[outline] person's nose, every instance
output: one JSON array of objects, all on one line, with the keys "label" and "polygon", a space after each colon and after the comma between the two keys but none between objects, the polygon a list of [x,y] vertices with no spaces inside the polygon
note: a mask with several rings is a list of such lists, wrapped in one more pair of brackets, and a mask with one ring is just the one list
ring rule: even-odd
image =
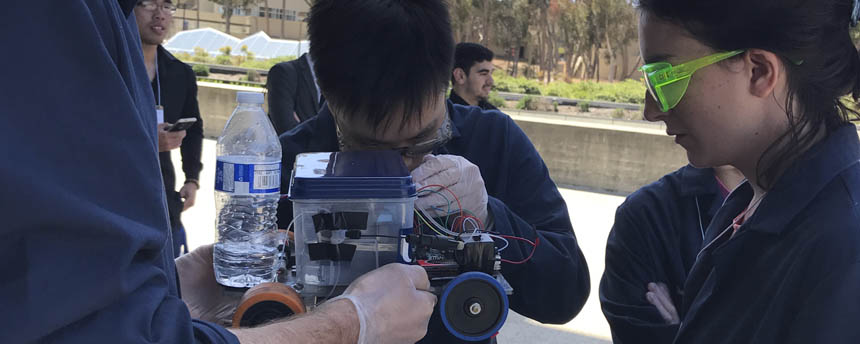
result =
[{"label": "person's nose", "polygon": [[664,121],[669,112],[661,112],[656,101],[650,93],[646,89],[645,99],[645,103],[643,111],[643,115],[646,120],[654,122],[659,121]]}]

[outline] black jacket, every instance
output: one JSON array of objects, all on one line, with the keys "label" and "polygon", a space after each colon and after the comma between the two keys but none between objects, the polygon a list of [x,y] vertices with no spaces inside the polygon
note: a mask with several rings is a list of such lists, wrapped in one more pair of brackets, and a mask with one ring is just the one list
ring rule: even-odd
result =
[{"label": "black jacket", "polygon": [[678,330],[678,325],[667,325],[656,308],[646,300],[647,284],[651,282],[663,282],[668,286],[675,306],[681,304],[684,283],[701,247],[706,228],[722,203],[723,196],[712,169],[698,169],[691,166],[685,166],[638,190],[629,196],[617,210],[614,224],[607,242],[605,270],[600,283],[599,293],[602,310],[610,325],[614,343],[672,343]]},{"label": "black jacket", "polygon": [[845,125],[817,144],[782,175],[761,202],[755,212],[732,237],[728,228],[735,217],[747,207],[752,197],[752,188],[746,182],[733,191],[706,231],[706,243],[690,273],[685,286],[682,321],[675,343],[860,343],[860,201],[860,145],[854,125]]},{"label": "black jacket", "polygon": [[[316,115],[320,107],[320,102],[316,87],[315,81],[306,57],[307,53],[294,60],[280,63],[272,67],[269,72],[267,82],[269,109],[269,117],[278,135],[290,130],[298,124]],[[299,123],[295,119],[294,114],[299,117]]]},{"label": "black jacket", "polygon": [[[449,98],[449,100],[455,104],[463,105],[468,106],[472,106],[452,89]],[[496,107],[485,100],[480,100],[477,106],[484,110],[497,110],[497,107]]]},{"label": "black jacket", "polygon": [[[197,118],[197,122],[187,130],[180,149],[182,160],[182,168],[185,175],[185,181],[191,179],[199,182],[199,175],[202,168],[201,156],[203,135],[203,125],[198,106],[196,77],[190,66],[177,59],[160,45],[157,52],[161,99],[161,104],[164,108],[164,122],[174,123],[181,118]],[[180,222],[180,214],[182,210],[182,202],[176,188],[176,178],[170,152],[160,152],[159,157],[166,193],[169,212],[172,226],[176,229]],[[158,88],[155,79],[151,83],[156,102],[158,102]]]}]

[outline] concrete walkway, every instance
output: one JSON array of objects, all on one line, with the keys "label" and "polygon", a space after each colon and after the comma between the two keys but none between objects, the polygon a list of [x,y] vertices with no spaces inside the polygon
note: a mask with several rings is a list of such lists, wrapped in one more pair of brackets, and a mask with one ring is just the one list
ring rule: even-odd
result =
[{"label": "concrete walkway", "polygon": [[[623,201],[623,197],[568,189],[559,189],[567,203],[576,235],[588,263],[591,277],[591,294],[582,312],[572,321],[563,325],[544,325],[511,312],[498,337],[500,343],[556,343],[575,344],[610,343],[610,335],[609,328],[600,309],[597,290],[604,267],[604,256],[606,240],[614,218],[615,209]],[[195,206],[182,214],[182,219],[187,231],[190,249],[215,241],[215,233],[214,200],[213,196],[215,156],[215,141],[206,139],[203,146],[203,160],[204,168],[200,177],[201,189],[198,193]],[[184,180],[181,168],[179,150],[174,150],[173,156],[179,183]]]}]

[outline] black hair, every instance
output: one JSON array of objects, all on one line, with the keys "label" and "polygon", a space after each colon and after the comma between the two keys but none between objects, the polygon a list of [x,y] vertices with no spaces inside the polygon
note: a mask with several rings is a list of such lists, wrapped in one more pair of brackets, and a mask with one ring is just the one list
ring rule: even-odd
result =
[{"label": "black hair", "polygon": [[680,26],[705,45],[717,51],[726,51],[756,48],[772,52],[781,58],[787,74],[788,93],[785,108],[790,128],[767,149],[758,162],[757,179],[760,187],[770,190],[780,173],[819,137],[823,128],[828,134],[857,116],[857,112],[843,104],[841,97],[850,93],[856,101],[860,95],[860,56],[852,41],[849,30],[854,0],[736,0],[702,1],[678,0],[636,0],[639,9]]},{"label": "black hair", "polygon": [[331,107],[340,110],[337,115],[349,117],[361,117],[375,128],[387,127],[396,114],[402,116],[401,126],[405,126],[413,114],[420,113],[424,107],[434,104],[447,88],[453,57],[454,44],[447,4],[441,0],[317,0],[310,10],[308,29],[310,41],[310,54],[314,59],[314,69],[319,87]]},{"label": "black hair", "polygon": [[[477,43],[472,43],[464,42],[456,45],[454,56],[454,64],[453,69],[460,68],[468,75],[472,66],[477,63],[485,61],[492,61],[494,57],[494,53],[489,49]],[[450,80],[454,83],[453,72]]]}]

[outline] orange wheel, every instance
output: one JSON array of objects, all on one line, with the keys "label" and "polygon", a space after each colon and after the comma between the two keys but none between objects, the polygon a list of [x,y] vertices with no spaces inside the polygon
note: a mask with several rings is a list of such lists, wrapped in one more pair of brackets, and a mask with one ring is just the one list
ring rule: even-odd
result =
[{"label": "orange wheel", "polygon": [[244,294],[238,307],[233,317],[232,323],[234,328],[257,326],[275,320],[288,317],[294,315],[304,313],[306,310],[302,300],[298,293],[290,287],[282,283],[270,282],[258,285],[250,289]]}]

